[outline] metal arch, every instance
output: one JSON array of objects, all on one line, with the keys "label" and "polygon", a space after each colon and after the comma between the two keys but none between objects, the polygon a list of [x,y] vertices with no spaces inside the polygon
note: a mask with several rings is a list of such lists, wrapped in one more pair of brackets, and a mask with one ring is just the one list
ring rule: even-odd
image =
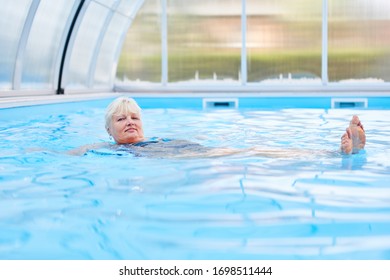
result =
[{"label": "metal arch", "polygon": [[99,35],[99,37],[95,46],[91,62],[88,73],[88,77],[87,86],[89,88],[93,87],[94,77],[96,70],[97,61],[102,45],[105,36],[109,25],[114,15],[116,10],[121,2],[122,1],[117,1],[113,6],[109,13],[106,17],[103,27]]},{"label": "metal arch", "polygon": [[16,57],[14,70],[13,77],[13,87],[12,85],[13,90],[19,90],[21,87],[22,73],[24,60],[24,56],[28,39],[30,34],[31,29],[35,16],[37,10],[41,0],[33,0],[33,2],[31,3],[29,11],[24,24],[19,43]]},{"label": "metal arch", "polygon": [[68,69],[69,65],[70,55],[72,52],[74,46],[74,42],[80,26],[82,20],[89,5],[92,0],[81,0],[78,5],[75,13],[71,21],[66,37],[60,60],[60,65],[58,73],[58,79],[57,94],[65,94],[64,84],[66,84],[68,73]]},{"label": "metal arch", "polygon": [[322,3],[322,68],[321,72],[322,78],[322,83],[323,85],[327,85],[329,81],[328,74],[328,0],[323,0]]},{"label": "metal arch", "polygon": [[247,36],[247,21],[246,4],[246,0],[242,0],[241,24],[242,39],[241,54],[241,83],[242,85],[246,85],[247,81],[247,48],[246,44]]},{"label": "metal arch", "polygon": [[75,0],[72,8],[70,12],[67,20],[63,30],[56,58],[55,67],[53,67],[53,75],[54,79],[53,84],[53,88],[57,86],[57,92],[60,88],[59,80],[61,73],[61,67],[62,59],[65,48],[66,41],[73,21],[81,1],[79,0]]},{"label": "metal arch", "polygon": [[162,11],[161,16],[161,69],[161,79],[162,85],[166,86],[168,82],[168,36],[167,7],[167,0],[161,0]]},{"label": "metal arch", "polygon": [[129,21],[126,27],[124,28],[117,45],[116,44],[116,49],[112,65],[110,83],[110,87],[113,87],[113,80],[115,76],[117,64],[120,57],[120,52],[122,49],[127,33],[127,32],[131,25],[136,15],[145,2],[145,0],[138,0],[134,7],[133,11],[129,17]]}]

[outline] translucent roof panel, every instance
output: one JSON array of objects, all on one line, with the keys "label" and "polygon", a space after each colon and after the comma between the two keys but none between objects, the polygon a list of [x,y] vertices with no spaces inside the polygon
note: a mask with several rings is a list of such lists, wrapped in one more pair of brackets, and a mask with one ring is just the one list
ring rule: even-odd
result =
[{"label": "translucent roof panel", "polygon": [[199,82],[203,81],[212,82],[238,82],[240,78],[241,66],[241,49],[242,45],[241,26],[241,0],[231,0],[227,1],[215,0],[181,1],[175,0],[168,0],[168,63],[169,67],[168,82]]},{"label": "translucent roof panel", "polygon": [[1,52],[0,59],[0,89],[12,89],[13,79],[19,44],[25,22],[30,8],[33,1],[31,0],[20,0],[16,1],[0,0],[0,48]]},{"label": "translucent roof panel", "polygon": [[312,82],[321,84],[322,35],[322,1],[303,0],[297,1],[283,0],[279,1],[269,0],[257,1],[259,0],[247,0],[247,39],[246,44],[248,56],[247,55],[248,73],[248,82],[282,83],[288,81],[295,80],[305,82]]},{"label": "translucent roof panel", "polygon": [[92,1],[87,8],[77,31],[77,34],[74,41],[74,44],[71,49],[69,65],[66,74],[66,85],[71,88],[79,88],[88,87],[90,78],[91,71],[90,67],[93,62],[95,50],[96,47],[99,47],[97,43],[99,39],[107,17],[109,15],[110,9],[98,3]]},{"label": "translucent roof panel", "polygon": [[107,8],[112,9],[116,9],[114,8],[118,5],[116,4],[122,0],[94,0],[95,2],[107,7]]},{"label": "translucent roof panel", "polygon": [[[148,90],[190,89],[194,91],[207,89],[221,91],[223,87],[253,91],[259,89],[289,90],[291,84],[327,91],[329,87],[352,92],[364,83],[368,89],[372,85],[381,90],[390,88],[390,2],[386,0],[325,0],[321,1],[303,0],[196,0],[37,0],[0,0],[0,96],[34,94],[48,94],[96,90],[134,89],[142,82]],[[356,85],[354,90],[345,90],[346,86]]]},{"label": "translucent roof panel", "polygon": [[122,0],[117,9],[117,12],[121,13],[126,16],[129,17],[133,18],[138,10],[139,6],[140,6],[146,1],[142,0]]},{"label": "translucent roof panel", "polygon": [[348,83],[359,80],[364,80],[372,82],[390,82],[390,1],[376,0],[368,1],[364,0],[346,1],[329,0],[329,7],[329,79],[331,82]]},{"label": "translucent roof panel", "polygon": [[144,81],[157,83],[161,82],[161,11],[160,0],[150,0],[145,1],[131,25],[131,26],[127,33],[126,39],[123,46],[116,75],[118,83],[132,81]]},{"label": "translucent roof panel", "polygon": [[121,15],[116,13],[111,20],[102,43],[99,54],[97,58],[97,62],[96,67],[94,78],[94,85],[95,87],[111,85],[112,87],[113,82],[113,78],[115,75],[116,67],[116,63],[118,55],[118,48],[115,46],[121,45],[122,40],[129,24],[130,23],[130,19]]},{"label": "translucent roof panel", "polygon": [[47,88],[54,89],[58,73],[58,63],[61,55],[62,47],[66,35],[65,28],[76,1],[66,0],[41,0],[33,21],[25,51],[23,64],[23,68],[21,88]]}]

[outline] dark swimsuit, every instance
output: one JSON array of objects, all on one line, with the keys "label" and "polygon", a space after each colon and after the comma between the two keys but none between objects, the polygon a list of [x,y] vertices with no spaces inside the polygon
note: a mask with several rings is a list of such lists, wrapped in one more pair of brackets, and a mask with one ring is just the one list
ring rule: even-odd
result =
[{"label": "dark swimsuit", "polygon": [[206,153],[211,149],[196,143],[185,140],[179,140],[164,138],[153,137],[147,140],[140,142],[132,144],[113,145],[110,149],[105,149],[89,150],[94,154],[106,155],[108,154],[120,156],[125,156],[130,154],[136,157],[144,157],[161,158],[180,155],[193,154],[197,154]]}]

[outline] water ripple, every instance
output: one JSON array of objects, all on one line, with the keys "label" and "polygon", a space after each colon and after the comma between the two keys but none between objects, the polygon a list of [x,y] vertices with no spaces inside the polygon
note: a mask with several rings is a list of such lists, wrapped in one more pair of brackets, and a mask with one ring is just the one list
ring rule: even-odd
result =
[{"label": "water ripple", "polygon": [[[390,257],[390,190],[388,184],[390,171],[389,158],[390,113],[386,111],[310,110],[236,110],[210,111],[166,109],[162,110],[144,110],[145,131],[151,136],[168,137],[193,141],[205,146],[214,147],[280,149],[277,157],[245,154],[215,158],[172,159],[127,156],[108,152],[104,154],[93,153],[80,157],[68,156],[65,150],[108,138],[104,130],[103,107],[76,111],[68,115],[63,113],[14,123],[0,128],[0,258],[23,259],[253,259],[385,259]],[[368,140],[365,153],[345,156],[338,152],[340,137],[350,116],[357,112],[364,121]],[[291,150],[304,152],[292,155]]]}]

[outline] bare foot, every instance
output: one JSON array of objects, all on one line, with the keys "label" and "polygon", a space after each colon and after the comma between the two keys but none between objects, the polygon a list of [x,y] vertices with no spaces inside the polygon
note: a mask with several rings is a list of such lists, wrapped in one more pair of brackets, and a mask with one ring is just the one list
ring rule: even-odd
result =
[{"label": "bare foot", "polygon": [[360,152],[358,151],[364,148],[366,142],[366,138],[364,129],[358,117],[359,116],[354,115],[351,121],[349,126],[346,130],[346,132],[342,135],[341,140],[341,151],[346,154],[356,153]]}]

